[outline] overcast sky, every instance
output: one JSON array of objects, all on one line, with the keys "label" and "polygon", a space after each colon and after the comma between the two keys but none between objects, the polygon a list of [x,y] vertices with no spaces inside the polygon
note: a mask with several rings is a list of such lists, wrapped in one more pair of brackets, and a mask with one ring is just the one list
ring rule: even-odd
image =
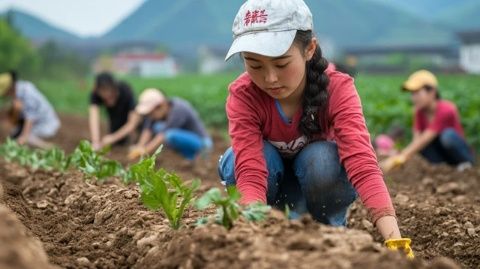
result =
[{"label": "overcast sky", "polygon": [[20,9],[38,17],[49,23],[81,36],[101,35],[110,29],[144,2],[146,0],[0,0],[0,13],[12,7]]}]

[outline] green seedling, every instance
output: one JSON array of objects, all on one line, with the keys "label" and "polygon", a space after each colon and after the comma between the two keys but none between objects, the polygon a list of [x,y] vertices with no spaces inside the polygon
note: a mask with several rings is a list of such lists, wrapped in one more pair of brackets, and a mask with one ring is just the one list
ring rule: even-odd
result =
[{"label": "green seedling", "polygon": [[246,208],[245,207],[242,211],[242,215],[246,220],[254,222],[261,221],[265,220],[267,215],[271,209],[271,207],[262,203],[256,203],[248,205]]},{"label": "green seedling", "polygon": [[189,183],[183,182],[179,176],[173,173],[169,173],[163,169],[155,170],[155,162],[157,155],[161,152],[161,147],[152,156],[143,159],[136,164],[130,167],[127,178],[127,182],[137,182],[140,187],[142,201],[147,208],[154,210],[162,209],[170,224],[173,229],[178,229],[181,225],[181,220],[184,215],[186,209],[194,199],[194,195],[200,184],[200,180],[195,180]]},{"label": "green seedling", "polygon": [[[227,187],[227,196],[222,196],[221,191],[217,188],[213,188],[206,192],[202,197],[197,200],[196,205],[198,209],[203,210],[212,205],[217,207],[216,213],[214,217],[216,222],[222,225],[228,229],[232,228],[235,221],[242,215],[247,221],[259,221],[265,219],[270,207],[259,203],[250,205],[243,209],[241,207],[238,203],[241,196],[237,189],[233,186]],[[207,222],[207,219],[203,218],[196,223],[201,224]]]},{"label": "green seedling", "polygon": [[287,205],[285,205],[284,213],[287,219],[290,217],[290,213],[291,211],[289,206]]},{"label": "green seedling", "polygon": [[130,166],[124,178],[124,183],[128,184],[129,183],[135,182],[141,185],[142,185],[145,178],[147,178],[145,174],[145,171],[154,171],[155,169],[156,159],[158,155],[159,155],[163,148],[163,144],[150,156],[142,159],[136,163]]},{"label": "green seedling", "polygon": [[109,177],[116,176],[124,177],[126,173],[121,164],[117,161],[111,160],[104,158],[105,151],[103,152],[96,152],[88,141],[83,140],[75,150],[71,158],[71,162],[73,162],[77,168],[87,176],[87,178],[95,178],[99,180],[105,179]]},{"label": "green seedling", "polygon": [[69,169],[69,168],[71,164],[72,157],[71,156],[67,156],[64,151],[63,151],[58,148],[53,148],[43,152],[42,157],[45,163],[45,167],[49,167],[49,170],[57,170],[63,172]]},{"label": "green seedling", "polygon": [[33,170],[43,169],[46,170],[58,170],[63,172],[69,168],[71,163],[71,158],[65,155],[63,151],[57,148],[47,149],[49,150],[37,149],[32,149],[26,146],[20,145],[13,140],[7,139],[5,143],[0,146],[0,152],[5,159],[10,162],[16,162],[23,166],[29,167]]},{"label": "green seedling", "polygon": [[24,165],[30,163],[30,159],[32,158],[28,157],[33,153],[29,148],[20,145],[13,140],[9,138],[8,138],[5,143],[1,145],[0,150],[0,152],[4,158],[6,160],[10,162],[16,162],[22,165]]}]

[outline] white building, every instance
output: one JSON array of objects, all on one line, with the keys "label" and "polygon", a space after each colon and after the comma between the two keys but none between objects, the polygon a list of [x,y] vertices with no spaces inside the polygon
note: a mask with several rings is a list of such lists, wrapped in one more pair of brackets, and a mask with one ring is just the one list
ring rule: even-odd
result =
[{"label": "white building", "polygon": [[480,74],[480,30],[476,31],[466,32],[459,33],[459,37],[461,41],[460,54],[460,65],[466,72],[474,74]]},{"label": "white building", "polygon": [[224,71],[227,69],[227,62],[224,60],[227,50],[223,49],[212,48],[203,46],[198,49],[199,61],[199,72],[202,74],[212,74]]},{"label": "white building", "polygon": [[116,55],[113,59],[114,72],[120,74],[124,74],[137,75],[143,77],[168,77],[175,76],[178,72],[177,64],[173,58],[164,54],[158,53],[156,54],[122,54]]},{"label": "white building", "polygon": [[102,57],[98,59],[94,66],[95,72],[106,71],[121,75],[133,75],[143,77],[171,77],[178,74],[178,66],[174,58],[162,53],[120,53],[112,57]]}]

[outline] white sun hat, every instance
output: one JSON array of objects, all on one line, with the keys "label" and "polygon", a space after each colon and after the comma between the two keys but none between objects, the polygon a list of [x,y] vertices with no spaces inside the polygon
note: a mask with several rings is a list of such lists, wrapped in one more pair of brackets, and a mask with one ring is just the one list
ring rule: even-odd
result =
[{"label": "white sun hat", "polygon": [[240,8],[235,18],[232,29],[234,36],[234,40],[226,56],[225,60],[227,60],[236,53],[243,52],[250,52],[271,57],[277,57],[283,55],[291,46],[294,40],[297,30],[313,30],[313,24],[312,15],[309,9],[303,0],[247,0]]},{"label": "white sun hat", "polygon": [[163,104],[166,100],[165,96],[162,93],[162,92],[157,89],[153,88],[149,88],[144,90],[141,94],[139,98],[139,101],[135,109],[136,112],[141,115],[146,115],[148,114],[155,109],[158,105]]}]

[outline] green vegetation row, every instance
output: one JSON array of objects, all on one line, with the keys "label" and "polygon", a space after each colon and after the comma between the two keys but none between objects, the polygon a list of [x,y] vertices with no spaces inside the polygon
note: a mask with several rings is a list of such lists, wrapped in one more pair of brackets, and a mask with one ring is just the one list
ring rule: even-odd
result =
[{"label": "green vegetation row", "polygon": [[238,204],[241,195],[235,187],[228,187],[226,197],[218,188],[213,188],[205,193],[202,197],[196,200],[196,193],[200,185],[200,180],[197,179],[189,182],[183,181],[179,176],[164,169],[156,169],[156,158],[161,151],[161,147],[152,155],[141,159],[140,161],[126,169],[117,161],[107,159],[104,155],[108,150],[95,152],[88,141],[81,141],[79,145],[71,155],[66,155],[62,150],[55,148],[46,150],[29,148],[18,144],[12,140],[8,139],[5,143],[0,146],[0,153],[7,162],[15,162],[34,170],[42,169],[52,171],[52,170],[64,172],[70,168],[75,168],[82,172],[87,180],[97,180],[101,181],[111,177],[120,177],[125,184],[134,183],[138,185],[141,195],[141,200],[146,207],[152,210],[162,209],[172,228],[177,229],[181,227],[181,221],[186,211],[195,200],[198,209],[204,210],[213,205],[217,208],[216,213],[212,216],[202,217],[197,221],[197,225],[202,225],[211,222],[215,222],[229,229],[233,227],[235,221],[241,216],[248,221],[258,221],[264,220],[271,207],[258,203],[243,207]]}]

